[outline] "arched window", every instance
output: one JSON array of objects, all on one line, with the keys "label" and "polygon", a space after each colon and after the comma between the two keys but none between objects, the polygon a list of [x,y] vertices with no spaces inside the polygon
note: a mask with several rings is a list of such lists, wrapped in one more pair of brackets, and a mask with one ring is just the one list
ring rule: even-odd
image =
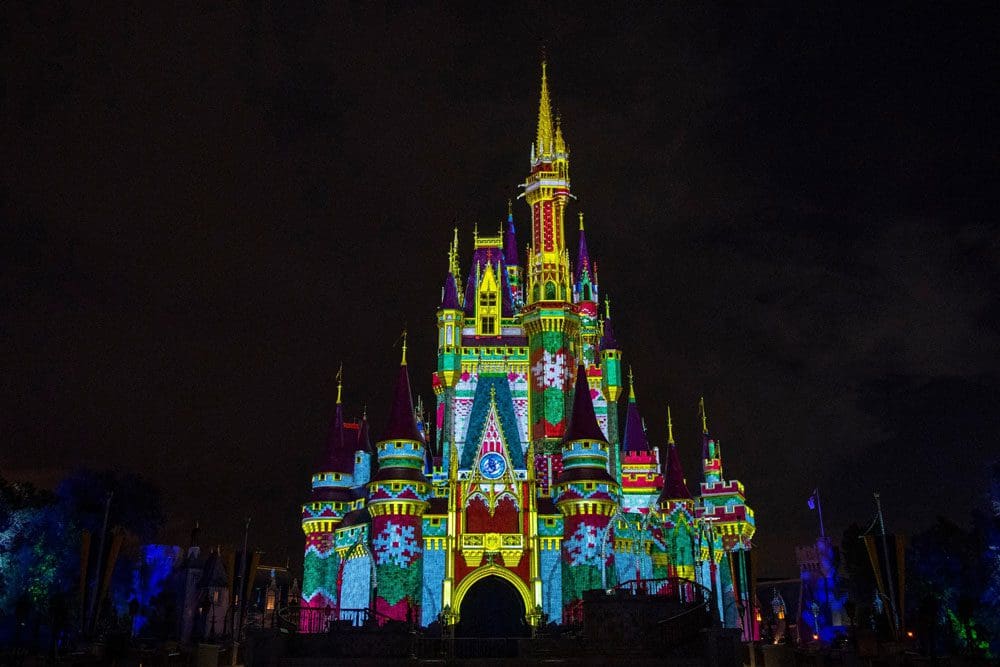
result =
[{"label": "arched window", "polygon": [[548,281],[545,286],[545,300],[555,300],[556,296],[556,287],[554,282]]}]

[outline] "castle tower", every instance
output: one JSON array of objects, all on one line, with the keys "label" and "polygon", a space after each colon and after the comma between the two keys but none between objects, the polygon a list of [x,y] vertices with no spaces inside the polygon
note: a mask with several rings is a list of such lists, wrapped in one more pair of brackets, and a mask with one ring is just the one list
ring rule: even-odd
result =
[{"label": "castle tower", "polygon": [[669,414],[667,446],[654,447],[645,430],[630,371],[625,421],[619,423],[618,402],[626,388],[616,330],[628,320],[611,317],[610,301],[599,282],[593,234],[588,238],[581,213],[574,245],[564,237],[566,208],[570,200],[569,155],[559,118],[552,111],[546,67],[543,63],[537,127],[522,195],[531,215],[530,242],[519,249],[511,203],[498,230],[473,236],[471,262],[460,268],[457,228],[450,245],[436,317],[437,363],[431,378],[435,404],[414,409],[404,347],[387,430],[373,449],[366,417],[357,424],[345,423],[339,397],[324,459],[313,476],[313,495],[303,507],[302,525],[307,537],[303,602],[331,610],[303,615],[318,620],[313,631],[323,631],[327,618],[360,619],[359,610],[374,609],[386,616],[429,626],[437,620],[461,633],[515,633],[547,621],[578,623],[585,590],[621,586],[657,595],[674,586],[663,583],[673,575],[712,585],[723,621],[732,628],[739,624],[722,610],[747,597],[745,551],[753,534],[753,518],[739,482],[724,479],[719,443],[709,435],[703,406],[701,493],[692,499],[683,478]]},{"label": "castle tower", "polygon": [[695,553],[695,502],[687,485],[673,433],[671,413],[668,405],[668,437],[666,453],[662,458],[664,462],[663,479],[663,487],[657,502],[663,523],[663,530],[668,542],[675,546],[669,560],[667,576],[678,577],[693,581],[695,577],[695,563],[698,559]]},{"label": "castle tower", "polygon": [[620,461],[619,442],[618,401],[623,387],[621,363],[621,350],[614,333],[610,312],[610,299],[605,296],[605,316],[601,323],[602,336],[599,343],[601,375],[602,379],[601,390],[607,406],[607,441],[613,445],[612,450],[611,472],[620,484],[622,482]]},{"label": "castle tower", "polygon": [[336,582],[341,560],[336,550],[335,532],[347,512],[353,499],[351,488],[354,484],[354,443],[347,437],[343,415],[342,396],[342,367],[337,376],[337,397],[334,416],[330,428],[324,457],[312,477],[312,491],[310,501],[302,506],[302,528],[306,537],[302,593],[303,605],[310,607],[328,607],[337,605],[338,599],[336,587],[329,584]]},{"label": "castle tower", "polygon": [[424,472],[424,443],[417,426],[406,362],[406,344],[404,335],[403,356],[395,388],[392,407],[384,439],[377,443],[378,471],[369,485],[368,509],[371,516],[371,543],[376,566],[377,592],[375,602],[376,611],[396,620],[419,621],[422,589],[422,556],[423,550],[422,517],[428,506],[430,486]]},{"label": "castle tower", "polygon": [[374,449],[371,442],[369,426],[366,411],[362,417],[358,432],[357,444],[355,448],[353,483],[355,487],[367,485],[371,478],[373,457]]},{"label": "castle tower", "polygon": [[523,196],[531,209],[532,223],[532,240],[528,261],[528,282],[524,313],[524,330],[528,337],[532,388],[530,437],[538,455],[557,454],[566,426],[570,380],[579,355],[580,318],[571,300],[572,294],[568,255],[564,234],[564,211],[570,197],[569,156],[558,119],[553,123],[547,82],[546,65],[543,61],[537,137],[531,153],[531,170],[524,184]]},{"label": "castle tower", "polygon": [[609,473],[610,446],[598,425],[584,368],[581,364],[577,371],[573,403],[573,414],[562,444],[562,471],[557,480],[553,496],[556,506],[563,515],[562,588],[565,620],[573,620],[584,590],[606,588],[613,566],[613,543],[610,522],[618,509],[619,485]]},{"label": "castle tower", "polygon": [[[724,623],[732,628],[737,622],[735,607],[741,606],[744,610],[748,609],[753,592],[749,590],[749,578],[746,554],[755,531],[754,511],[748,506],[743,485],[737,480],[728,480],[724,478],[720,443],[709,434],[705,405],[703,397],[699,404],[702,420],[702,461],[703,481],[700,487],[699,505],[696,510],[698,520],[709,526],[713,543],[720,547],[715,554],[716,562],[724,557],[727,567],[720,567],[714,578],[717,583],[720,596],[726,595],[739,598],[742,604],[724,608],[720,601],[720,614]],[[752,627],[751,621],[744,619],[744,627]]]},{"label": "castle tower", "polygon": [[508,209],[504,239],[504,255],[511,294],[515,310],[520,310],[524,305],[523,282],[523,273],[518,253],[512,206],[512,202],[508,199]]}]

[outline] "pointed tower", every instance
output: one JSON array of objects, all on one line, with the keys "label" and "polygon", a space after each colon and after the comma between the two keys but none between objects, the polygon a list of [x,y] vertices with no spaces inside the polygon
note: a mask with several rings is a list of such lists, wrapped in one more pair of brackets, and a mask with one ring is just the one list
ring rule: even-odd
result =
[{"label": "pointed tower", "polygon": [[379,469],[369,486],[368,508],[372,518],[371,530],[373,551],[376,563],[377,596],[375,602],[377,612],[397,620],[420,619],[423,544],[422,517],[429,504],[430,486],[424,472],[424,443],[416,421],[406,361],[406,339],[404,334],[403,355],[393,396],[393,402],[384,438],[376,444]]},{"label": "pointed tower", "polygon": [[523,196],[531,209],[532,221],[532,239],[528,261],[528,280],[523,323],[528,338],[530,359],[531,405],[530,437],[537,455],[557,454],[566,428],[572,373],[580,358],[580,317],[573,303],[569,261],[564,234],[564,211],[569,198],[568,152],[559,125],[553,123],[549,96],[546,65],[543,61],[538,126],[531,158],[531,171],[524,184]]},{"label": "pointed tower", "polygon": [[312,492],[310,501],[302,506],[302,528],[306,537],[302,594],[304,607],[323,607],[337,604],[337,591],[327,583],[333,581],[340,562],[335,549],[335,531],[349,510],[353,496],[352,492],[354,467],[353,442],[349,442],[344,423],[342,400],[342,366],[337,375],[337,397],[334,414],[329,431],[325,452],[318,471],[312,475]]},{"label": "pointed tower", "polygon": [[547,77],[547,65],[543,61],[538,122],[536,140],[532,147],[531,171],[524,184],[523,196],[531,208],[532,220],[532,234],[531,255],[528,262],[530,295],[524,300],[530,304],[541,301],[566,302],[570,297],[570,286],[567,279],[568,268],[564,230],[564,211],[570,197],[569,154],[562,136],[561,123],[553,124]]},{"label": "pointed tower", "polygon": [[523,274],[518,252],[516,233],[513,214],[512,201],[508,200],[507,220],[504,235],[504,256],[509,286],[515,311],[519,311],[524,304],[523,283]]},{"label": "pointed tower", "polygon": [[695,538],[695,502],[687,485],[673,433],[672,417],[668,405],[668,435],[666,453],[660,458],[664,460],[663,489],[657,501],[665,531],[672,537],[668,542],[670,548],[666,565],[667,569],[662,575],[679,578],[695,581],[695,564],[697,559],[694,550]]},{"label": "pointed tower", "polygon": [[602,380],[601,390],[607,405],[607,432],[608,440],[612,445],[612,474],[621,482],[620,451],[618,402],[623,388],[621,361],[621,350],[614,333],[610,312],[610,298],[605,296],[605,316],[601,323],[602,336],[599,343],[600,364]]},{"label": "pointed tower", "polygon": [[610,446],[598,425],[583,365],[577,369],[571,421],[562,444],[562,470],[557,479],[553,496],[557,507],[564,516],[563,533],[563,574],[562,584],[564,619],[574,619],[584,591],[595,588],[606,588],[609,573],[614,567],[612,558],[614,542],[610,534],[610,520],[618,509],[619,486],[609,472]]},{"label": "pointed tower", "polygon": [[[743,484],[737,480],[728,480],[723,477],[721,450],[718,441],[709,434],[704,397],[699,404],[702,421],[702,469],[704,480],[701,484],[696,514],[702,525],[710,526],[709,530],[717,544],[715,559],[718,563],[723,557],[729,562],[711,574],[719,590],[741,598],[741,603],[745,609],[750,602],[750,590],[746,554],[755,531],[754,511],[747,504]],[[737,624],[736,610],[720,605],[719,610],[721,621],[730,628]]]},{"label": "pointed tower", "polygon": [[357,443],[355,448],[354,469],[354,486],[357,487],[367,485],[371,478],[372,468],[372,457],[374,450],[371,442],[369,424],[367,420],[367,414],[365,410],[360,425],[359,424]]},{"label": "pointed tower", "polygon": [[579,212],[579,236],[577,262],[574,278],[574,302],[580,304],[581,308],[587,310],[591,316],[596,317],[598,312],[599,294],[596,278],[595,268],[591,260],[585,234],[583,213]]},{"label": "pointed tower", "polygon": [[643,513],[648,512],[663,485],[657,452],[650,446],[636,399],[633,376],[630,369],[629,378],[629,395],[626,413],[626,422],[621,450],[622,456],[622,505],[625,510]]}]

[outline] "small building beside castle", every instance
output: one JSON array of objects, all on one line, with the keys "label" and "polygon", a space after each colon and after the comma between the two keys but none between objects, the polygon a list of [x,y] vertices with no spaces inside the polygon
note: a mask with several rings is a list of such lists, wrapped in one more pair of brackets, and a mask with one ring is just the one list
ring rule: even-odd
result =
[{"label": "small building beside castle", "polygon": [[[387,428],[373,446],[367,418],[353,424],[344,420],[340,383],[334,417],[322,463],[312,477],[312,495],[302,507],[302,525],[306,538],[301,604],[352,619],[358,609],[425,626],[488,617],[500,632],[547,623],[570,623],[579,619],[584,591],[626,585],[696,585],[711,589],[721,623],[752,633],[753,596],[747,556],[756,526],[741,483],[724,477],[720,442],[710,433],[702,401],[701,482],[693,495],[684,476],[671,426],[666,443],[649,443],[631,377],[624,377],[621,350],[587,242],[580,213],[575,257],[569,254],[564,221],[570,200],[569,151],[558,116],[553,117],[544,62],[538,122],[522,196],[531,214],[530,241],[522,257],[511,209],[496,236],[475,234],[470,264],[462,272],[456,230],[438,312],[437,370],[431,379],[436,399],[433,435],[412,403],[405,339]],[[623,426],[619,421],[619,399],[628,396]]]}]

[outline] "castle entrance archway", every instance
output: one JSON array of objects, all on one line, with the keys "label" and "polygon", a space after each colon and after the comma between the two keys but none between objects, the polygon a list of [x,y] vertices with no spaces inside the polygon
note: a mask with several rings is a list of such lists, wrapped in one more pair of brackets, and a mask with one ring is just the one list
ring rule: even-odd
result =
[{"label": "castle entrance archway", "polygon": [[459,622],[456,628],[456,637],[507,637],[528,636],[531,630],[526,620],[526,611],[522,592],[513,584],[500,576],[490,575],[478,579],[465,591],[458,608]]}]

